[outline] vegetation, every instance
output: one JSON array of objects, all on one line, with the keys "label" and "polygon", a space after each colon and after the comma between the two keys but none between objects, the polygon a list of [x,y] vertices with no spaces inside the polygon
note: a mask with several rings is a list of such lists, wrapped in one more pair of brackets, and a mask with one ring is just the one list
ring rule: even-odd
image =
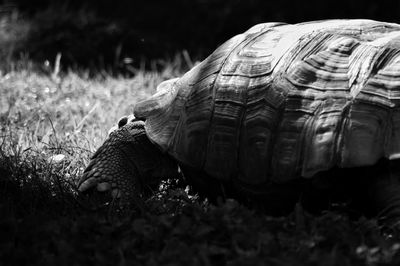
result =
[{"label": "vegetation", "polygon": [[144,213],[134,212],[122,219],[110,220],[106,213],[85,210],[77,201],[75,184],[93,152],[106,137],[107,131],[121,115],[129,113],[134,103],[152,93],[159,81],[179,75],[188,68],[183,57],[177,57],[175,61],[165,63],[161,71],[146,71],[137,69],[133,78],[113,77],[104,73],[93,78],[82,72],[57,72],[58,63],[50,64],[48,74],[31,69],[25,61],[25,67],[0,74],[0,115],[1,125],[0,148],[0,260],[3,265],[108,265],[112,264],[169,265],[177,264],[194,265],[388,265],[400,262],[400,243],[396,235],[377,226],[376,221],[364,218],[352,221],[343,213],[326,212],[319,216],[313,216],[303,211],[299,206],[289,217],[271,217],[245,207],[233,200],[213,206],[172,181],[163,183],[159,190],[146,200],[146,209]]}]

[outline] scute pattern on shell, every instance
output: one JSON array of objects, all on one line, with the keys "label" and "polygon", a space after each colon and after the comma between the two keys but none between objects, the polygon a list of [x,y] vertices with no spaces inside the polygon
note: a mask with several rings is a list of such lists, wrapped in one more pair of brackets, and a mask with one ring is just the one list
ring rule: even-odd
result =
[{"label": "scute pattern on shell", "polygon": [[238,178],[245,183],[255,185],[271,181],[284,182],[300,176],[311,177],[316,173],[334,167],[352,167],[375,164],[382,156],[391,159],[400,157],[400,25],[366,20],[331,20],[291,25],[279,23],[260,24],[226,42],[200,64],[179,79],[165,82],[154,96],[136,106],[135,115],[146,119],[146,133],[151,140],[182,163],[204,171],[213,177],[223,180]]}]

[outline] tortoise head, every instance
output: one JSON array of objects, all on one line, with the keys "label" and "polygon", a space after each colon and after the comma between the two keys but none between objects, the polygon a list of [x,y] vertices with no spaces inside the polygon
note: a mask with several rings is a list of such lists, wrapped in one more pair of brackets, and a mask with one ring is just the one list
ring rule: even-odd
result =
[{"label": "tortoise head", "polygon": [[84,202],[84,205],[92,209],[97,208],[106,203],[111,203],[119,209],[125,209],[135,204],[137,208],[141,201],[140,196],[145,186],[158,183],[164,178],[174,178],[179,176],[178,167],[177,163],[168,155],[163,152],[147,138],[143,121],[129,118],[125,120],[121,119],[118,128],[114,129],[100,148],[95,152],[78,183],[78,190],[89,199]]}]

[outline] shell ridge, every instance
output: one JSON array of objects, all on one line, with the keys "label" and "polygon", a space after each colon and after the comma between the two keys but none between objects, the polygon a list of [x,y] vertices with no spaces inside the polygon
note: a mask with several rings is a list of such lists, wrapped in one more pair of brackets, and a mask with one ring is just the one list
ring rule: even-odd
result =
[{"label": "shell ridge", "polygon": [[[188,124],[191,117],[186,115],[188,111],[191,96],[196,97],[194,94],[201,90],[195,89],[202,83],[208,87],[214,87],[218,74],[219,74],[224,62],[226,61],[232,51],[242,44],[245,40],[246,34],[240,34],[227,41],[226,43],[217,48],[215,52],[205,59],[201,64],[206,65],[205,68],[200,66],[197,72],[191,74],[188,80],[188,85],[191,89],[187,89],[187,95],[185,95],[181,101],[183,101],[183,107],[179,109],[177,113],[173,114],[178,120],[171,136],[170,137],[167,152],[176,157],[182,162],[189,165],[204,169],[205,156],[207,151],[202,156],[202,150],[207,148],[202,147],[196,151],[182,149],[182,144],[180,138],[186,138],[182,142],[203,140],[196,138],[193,132],[193,128],[198,128],[198,125],[190,125],[189,129],[192,129],[192,130],[182,132],[182,129],[188,128]],[[215,96],[214,94],[210,102],[213,110],[209,111],[210,113],[214,112]],[[203,130],[202,135],[208,135],[208,133]],[[188,143],[186,143],[186,146],[194,145],[192,144]],[[193,103],[197,102],[194,97]],[[207,114],[203,112],[203,117]],[[215,90],[213,89],[213,93],[215,94]],[[193,155],[194,151],[197,155]],[[206,130],[209,130],[209,125]],[[202,120],[203,124],[206,122]],[[211,120],[207,118],[209,122]]]},{"label": "shell ridge", "polygon": [[374,63],[379,56],[380,56],[381,50],[375,47],[367,45],[360,45],[361,54],[357,55],[357,58],[352,60],[353,66],[352,70],[355,72],[351,78],[352,81],[350,89],[350,94],[353,99],[357,98],[365,86],[365,85],[374,71]]},{"label": "shell ridge", "polygon": [[[215,83],[216,83],[218,78],[219,78],[220,73],[218,73],[213,81],[212,85],[211,108],[211,114],[208,123],[209,127],[206,133],[207,137],[206,145],[205,150],[206,148],[205,156],[202,160],[200,167],[205,170],[205,166],[207,162],[207,155],[209,152],[210,135],[212,122],[215,110],[215,104],[216,92]],[[229,52],[224,58],[220,65],[219,69],[221,70],[231,54],[234,53],[232,52],[238,48],[242,43],[246,41],[246,38],[238,43],[237,43],[234,48],[229,51]],[[243,35],[242,33],[242,37],[246,37]]]},{"label": "shell ridge", "polygon": [[[209,121],[209,127],[207,133],[207,140],[206,155],[210,154],[210,148],[211,139],[213,136],[212,131],[216,129],[213,128],[213,122],[215,119],[215,110],[217,89],[218,89],[215,85],[220,78],[225,75],[220,71],[215,79],[213,83],[212,94],[212,98],[211,115]],[[245,32],[243,35],[244,39],[239,43],[235,47],[229,51],[228,55],[226,56],[221,64],[221,69],[223,69],[226,63],[229,59],[233,53],[237,52],[239,48],[244,46],[253,40],[266,33],[272,30],[276,26],[274,25],[268,28],[263,28],[263,30],[254,33],[250,32],[250,33]],[[207,157],[202,161],[201,169],[204,169],[208,174],[212,174],[216,175],[216,173],[210,173],[207,166],[210,161]],[[239,126],[240,129],[242,121],[239,121],[240,125]],[[242,107],[241,114],[244,112]]]},{"label": "shell ridge", "polygon": [[179,78],[175,78],[173,79],[167,80],[161,83],[157,87],[157,92],[149,98],[136,104],[134,110],[135,117],[139,118],[146,117],[150,116],[151,114],[163,109],[167,107],[175,98],[177,91],[174,87],[175,87],[176,83]]}]

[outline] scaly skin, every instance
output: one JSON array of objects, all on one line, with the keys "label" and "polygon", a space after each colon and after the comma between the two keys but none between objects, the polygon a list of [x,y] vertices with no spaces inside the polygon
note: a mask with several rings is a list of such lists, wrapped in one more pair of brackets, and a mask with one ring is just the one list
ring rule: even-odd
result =
[{"label": "scaly skin", "polygon": [[96,187],[98,192],[109,192],[112,196],[114,205],[120,209],[124,209],[128,208],[132,205],[138,205],[140,201],[140,195],[142,190],[145,185],[158,182],[164,177],[178,177],[177,164],[167,155],[162,153],[155,145],[150,142],[145,133],[143,121],[133,121],[121,124],[119,128],[110,133],[109,137],[93,156],[78,184],[78,190],[81,192],[87,192]]}]

